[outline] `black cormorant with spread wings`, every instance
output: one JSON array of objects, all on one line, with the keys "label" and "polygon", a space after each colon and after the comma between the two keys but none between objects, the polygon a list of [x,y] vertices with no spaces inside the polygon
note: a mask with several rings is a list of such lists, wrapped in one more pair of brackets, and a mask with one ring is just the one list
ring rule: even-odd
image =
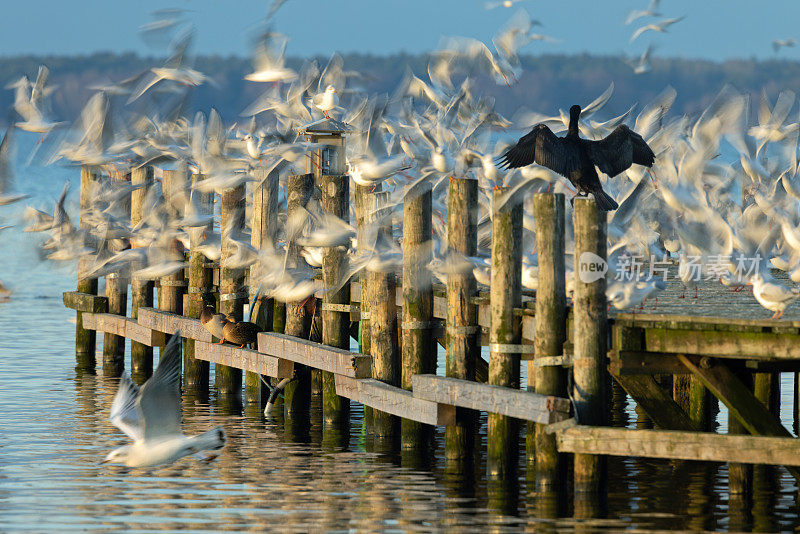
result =
[{"label": "black cormorant with spread wings", "polygon": [[565,177],[578,189],[578,195],[593,194],[600,209],[606,211],[618,209],[617,201],[603,191],[595,166],[609,176],[613,177],[629,168],[634,163],[652,168],[655,156],[653,152],[641,136],[623,124],[619,126],[603,139],[596,141],[579,138],[578,120],[581,112],[580,106],[574,104],[570,109],[570,118],[568,131],[565,137],[558,137],[544,124],[535,125],[531,132],[520,138],[517,144],[507,149],[498,159],[500,166],[507,168],[523,167],[535,163],[544,166]]}]

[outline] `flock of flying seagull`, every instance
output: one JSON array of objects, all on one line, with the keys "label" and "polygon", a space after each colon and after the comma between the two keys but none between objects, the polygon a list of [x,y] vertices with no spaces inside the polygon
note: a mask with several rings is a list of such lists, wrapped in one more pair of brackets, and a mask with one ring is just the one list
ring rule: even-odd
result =
[{"label": "flock of flying seagull", "polygon": [[[475,39],[449,38],[431,57],[425,76],[408,71],[392,95],[368,95],[359,89],[360,73],[346,70],[341,56],[334,54],[322,70],[314,60],[293,71],[284,62],[287,37],[266,29],[256,45],[250,82],[269,84],[263,94],[242,112],[243,122],[227,125],[215,110],[188,116],[185,111],[193,88],[212,79],[192,67],[189,51],[192,33],[179,33],[178,12],[165,12],[144,31],[153,38],[164,32],[177,32],[168,61],[134,77],[99,89],[89,100],[77,121],[68,127],[48,116],[48,69],[42,65],[33,84],[24,76],[12,85],[17,120],[0,142],[0,207],[26,198],[14,189],[13,142],[16,128],[44,135],[33,155],[40,161],[94,166],[108,175],[86,196],[91,200],[79,229],[66,212],[67,182],[52,212],[27,207],[25,231],[46,233],[40,254],[49,261],[83,261],[88,277],[117,273],[126,278],[157,279],[186,268],[184,250],[191,246],[213,261],[221,260],[223,242],[232,249],[222,266],[252,269],[250,283],[280,301],[300,301],[323,289],[315,276],[324,247],[345,247],[349,263],[337,284],[343,284],[360,271],[400,271],[401,265],[402,205],[407,197],[427,188],[433,191],[434,224],[430,270],[443,283],[452,272],[473,272],[479,283],[489,284],[492,189],[500,185],[510,188],[501,202],[524,202],[522,284],[533,291],[539,284],[533,215],[525,199],[537,190],[593,195],[608,217],[609,273],[628,272],[628,276],[608,277],[608,304],[622,310],[636,307],[666,288],[662,278],[629,270],[632,258],[674,258],[686,289],[696,288],[699,278],[712,277],[736,290],[751,284],[757,301],[779,318],[800,292],[785,280],[800,284],[800,121],[789,119],[797,99],[792,91],[782,91],[773,103],[765,93],[756,101],[728,86],[696,118],[669,114],[677,93],[670,86],[638,111],[636,103],[619,116],[600,118],[613,93],[613,85],[590,103],[548,116],[521,109],[510,120],[496,111],[493,100],[474,91],[476,77],[488,76],[500,84],[514,84],[522,73],[517,50],[542,36],[532,33],[536,21],[517,15],[492,41],[492,48]],[[246,231],[214,227],[214,216],[204,211],[199,193],[217,193],[242,184],[258,185],[256,176],[278,175],[284,207],[287,175],[306,172],[312,152],[321,147],[298,133],[306,124],[329,117],[349,125],[346,170],[357,184],[389,191],[388,208],[380,213],[392,223],[394,239],[385,241],[370,231],[359,247],[351,224],[324,213],[314,200],[299,217],[281,218],[277,247],[255,250]],[[112,407],[112,421],[134,441],[111,452],[104,460],[134,466],[153,465],[224,446],[226,436],[220,427],[193,438],[180,434],[179,389],[179,351],[175,335],[152,378],[140,389],[124,377]],[[450,177],[474,178],[479,185],[478,253],[465,258],[447,250],[447,184]],[[190,170],[206,177],[170,194],[170,205],[165,205],[159,181],[146,192],[142,221],[131,225],[128,196],[137,187],[115,177],[142,164]],[[574,275],[572,216],[566,215],[567,288],[571,291]],[[302,245],[302,261],[292,265],[287,260],[287,243]],[[233,324],[218,323],[223,336],[239,342]],[[668,20],[636,31],[662,30],[677,20]],[[657,16],[657,1],[646,11],[630,17]],[[531,130],[517,141],[503,132]],[[203,325],[215,326],[212,306]],[[281,2],[274,3],[264,28]]]},{"label": "flock of flying seagull", "polygon": [[[51,213],[28,206],[26,231],[48,233],[40,254],[55,262],[84,259],[91,277],[121,272],[125,277],[161,278],[186,267],[181,251],[192,245],[213,261],[220,260],[223,240],[236,251],[224,261],[229,268],[259,267],[253,283],[278,300],[299,301],[322,289],[313,269],[320,267],[322,247],[339,246],[349,249],[350,270],[344,270],[341,285],[361,270],[399,270],[402,258],[398,242],[373,241],[356,248],[354,227],[325,213],[313,202],[300,218],[283,219],[276,249],[254,250],[247,234],[227,228],[214,230],[212,215],[204,213],[197,195],[255,182],[255,170],[280,175],[281,203],[285,203],[285,176],[306,171],[311,152],[320,147],[297,133],[306,124],[329,116],[348,124],[347,169],[356,184],[387,189],[396,236],[401,233],[399,216],[405,195],[423,184],[434,191],[433,274],[442,282],[453,269],[472,269],[480,283],[488,281],[491,189],[498,185],[510,186],[509,199],[520,200],[532,191],[549,190],[591,193],[608,213],[611,273],[632,256],[678,258],[681,278],[687,288],[694,288],[697,269],[688,267],[700,257],[701,267],[725,257],[730,271],[715,274],[735,289],[751,282],[756,299],[778,317],[799,293],[770,275],[770,266],[785,271],[792,282],[800,282],[798,122],[789,120],[796,99],[792,91],[781,92],[774,104],[764,93],[756,104],[755,122],[750,119],[751,98],[727,86],[697,118],[669,114],[677,93],[669,87],[638,111],[635,104],[622,114],[602,121],[601,112],[613,94],[613,84],[594,101],[550,117],[520,109],[510,120],[496,112],[493,100],[473,91],[475,77],[485,75],[502,84],[515,82],[522,73],[517,51],[533,39],[531,18],[518,16],[492,40],[493,49],[476,39],[452,38],[432,54],[425,78],[408,71],[392,95],[366,95],[357,87],[362,74],[346,70],[341,56],[334,54],[322,70],[314,60],[293,71],[283,62],[287,37],[265,30],[255,49],[254,69],[246,79],[268,84],[265,92],[243,111],[244,121],[227,126],[215,110],[188,117],[184,112],[192,88],[210,79],[192,68],[188,52],[192,33],[178,34],[166,63],[93,94],[77,121],[68,127],[50,118],[46,101],[54,89],[48,85],[48,69],[42,66],[33,84],[25,76],[13,85],[18,120],[0,143],[0,206],[23,198],[14,192],[11,147],[15,128],[45,134],[47,142],[36,145],[37,159],[50,163],[61,161],[103,168],[111,177],[135,166],[150,164],[189,169],[206,177],[182,191],[172,191],[170,207],[163,204],[160,183],[147,192],[143,220],[131,226],[126,199],[135,187],[123,180],[104,180],[93,193],[83,228],[76,227],[65,210],[68,183]],[[445,192],[448,177],[476,178],[481,188],[478,257],[456,259],[447,249]],[[620,309],[635,307],[664,288],[653,276],[608,284],[609,303]],[[531,212],[526,211],[523,285],[537,288],[537,262]],[[303,262],[287,265],[285,247],[290,241],[303,245]],[[743,258],[764,258],[756,271],[742,273]],[[531,129],[515,145],[503,131]],[[568,267],[572,269],[572,229],[567,228]],[[739,154],[731,161],[721,153]]]}]

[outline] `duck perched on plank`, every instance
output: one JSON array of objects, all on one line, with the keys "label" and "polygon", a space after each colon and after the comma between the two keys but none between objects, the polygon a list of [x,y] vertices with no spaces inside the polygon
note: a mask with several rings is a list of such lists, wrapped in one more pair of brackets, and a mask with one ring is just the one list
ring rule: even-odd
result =
[{"label": "duck perched on plank", "polygon": [[[216,302],[213,295],[209,291],[202,294],[204,305],[200,315],[200,320],[203,327],[215,337],[222,340],[224,335],[223,331],[223,327],[228,321],[227,316],[223,313],[216,311]],[[221,340],[218,344],[222,344]]]},{"label": "duck perched on plank", "polygon": [[254,323],[247,321],[242,321],[228,320],[223,326],[223,337],[221,343],[227,340],[232,343],[238,345],[242,348],[257,341],[257,334],[263,330]]},{"label": "duck perched on plank", "polygon": [[537,124],[513,146],[509,148],[498,158],[499,166],[506,168],[522,167],[535,163],[544,166],[565,177],[577,188],[579,196],[594,195],[598,208],[604,211],[616,210],[618,206],[617,202],[603,190],[595,166],[612,178],[626,170],[634,163],[652,168],[656,156],[641,136],[623,124],[619,126],[603,139],[596,141],[580,138],[578,125],[581,109],[577,104],[570,107],[570,120],[566,137],[558,137],[544,124]]},{"label": "duck perched on plank", "polygon": [[217,344],[223,344],[226,340],[232,343],[237,344],[242,348],[257,341],[257,335],[262,329],[257,325],[249,321],[256,303],[260,295],[260,286],[252,300],[246,318],[242,321],[237,321],[232,317],[227,316],[223,313],[216,312],[214,296],[208,292],[203,294],[204,307],[201,313],[200,319],[205,329],[220,340]]}]

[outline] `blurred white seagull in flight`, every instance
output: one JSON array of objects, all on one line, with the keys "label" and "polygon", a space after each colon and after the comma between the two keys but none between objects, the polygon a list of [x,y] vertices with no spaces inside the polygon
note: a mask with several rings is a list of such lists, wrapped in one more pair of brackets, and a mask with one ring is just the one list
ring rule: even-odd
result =
[{"label": "blurred white seagull in flight", "polygon": [[119,463],[131,467],[144,467],[170,463],[190,454],[195,454],[201,459],[208,461],[215,458],[217,454],[203,454],[207,450],[218,450],[225,446],[226,438],[223,428],[217,427],[197,436],[186,436],[181,431],[180,395],[181,345],[180,332],[175,332],[163,352],[155,373],[141,388],[137,387],[126,374],[121,378],[118,391],[112,403],[110,417],[111,422],[133,440],[132,444],[122,446],[110,452],[101,463]]}]

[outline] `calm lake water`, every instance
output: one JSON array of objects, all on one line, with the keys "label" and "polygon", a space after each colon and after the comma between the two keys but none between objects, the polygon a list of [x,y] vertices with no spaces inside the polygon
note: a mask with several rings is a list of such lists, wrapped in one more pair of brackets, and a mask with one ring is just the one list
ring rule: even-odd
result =
[{"label": "calm lake water", "polygon": [[[184,431],[193,434],[221,424],[229,435],[229,444],[211,465],[185,458],[171,466],[135,470],[97,465],[109,450],[126,442],[126,437],[107,421],[118,380],[97,375],[75,373],[73,312],[62,307],[61,292],[75,288],[74,272],[37,261],[34,245],[42,236],[21,233],[19,227],[0,233],[0,278],[15,291],[11,302],[0,303],[0,531],[223,531],[426,531],[447,529],[468,531],[665,529],[786,531],[800,525],[796,506],[797,484],[784,468],[756,468],[753,502],[728,499],[726,464],[610,458],[608,502],[597,510],[574,504],[571,496],[538,495],[528,489],[524,464],[518,484],[502,489],[487,483],[482,455],[465,472],[448,472],[443,456],[443,428],[437,429],[435,451],[430,459],[376,452],[381,447],[367,438],[363,429],[363,411],[356,404],[348,433],[322,431],[317,407],[307,429],[288,429],[281,419],[264,420],[260,409],[233,411],[215,401],[184,398]],[[679,299],[680,287],[673,283],[658,303],[658,312],[759,317],[769,316],[749,294],[733,294],[717,287],[700,290],[701,299]],[[32,195],[31,204],[49,210],[67,177],[78,187],[77,169],[19,169],[20,188]],[[621,397],[615,406],[615,424],[635,427],[638,420],[630,402]],[[791,376],[782,375],[782,421],[791,429]],[[0,225],[16,218],[23,206],[0,208]],[[32,143],[23,143],[19,158],[24,161]],[[724,408],[718,419],[723,430],[727,417]],[[480,431],[485,452],[485,417]],[[580,514],[599,516],[594,519],[573,519]],[[797,305],[786,316],[799,317]],[[73,214],[77,190],[71,194]]]}]

